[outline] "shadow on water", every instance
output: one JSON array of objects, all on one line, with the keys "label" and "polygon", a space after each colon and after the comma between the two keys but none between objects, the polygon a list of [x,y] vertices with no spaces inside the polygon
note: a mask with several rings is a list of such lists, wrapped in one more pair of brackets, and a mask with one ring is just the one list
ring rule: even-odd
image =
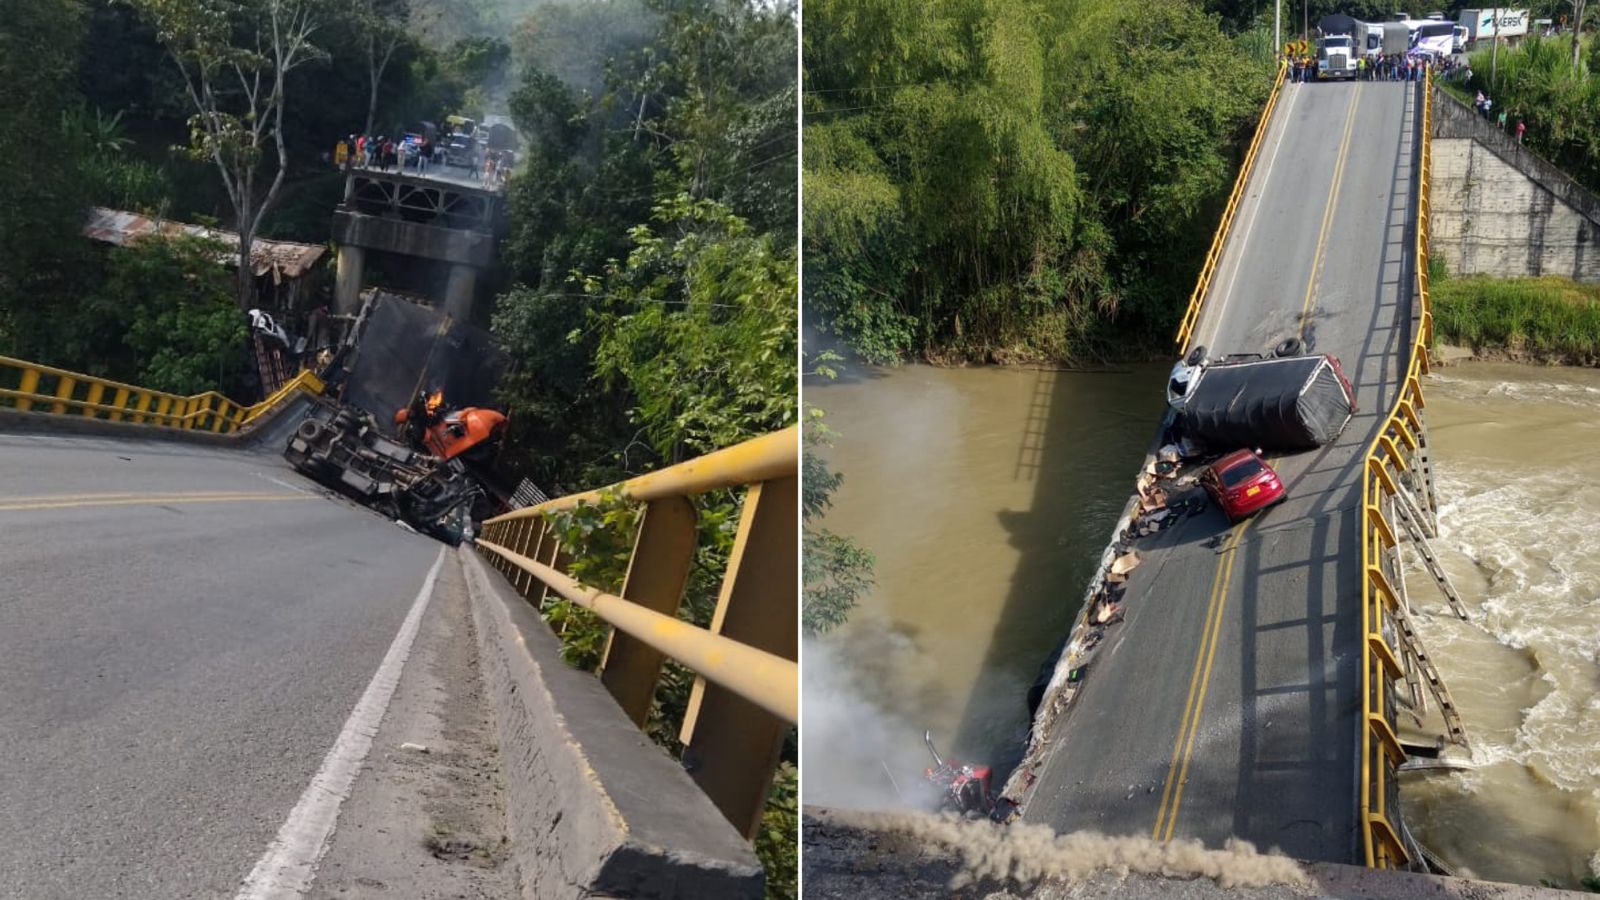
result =
[{"label": "shadow on water", "polygon": [[1108,374],[1039,370],[1011,470],[1013,479],[1033,482],[1032,501],[1028,509],[997,512],[1010,544],[1020,553],[991,633],[970,635],[987,646],[977,680],[967,696],[952,745],[956,754],[993,765],[998,785],[1019,761],[1029,725],[1026,695],[1040,669],[1066,635],[1114,525],[1133,490],[1134,477],[1163,410],[1165,366],[1150,363]]}]

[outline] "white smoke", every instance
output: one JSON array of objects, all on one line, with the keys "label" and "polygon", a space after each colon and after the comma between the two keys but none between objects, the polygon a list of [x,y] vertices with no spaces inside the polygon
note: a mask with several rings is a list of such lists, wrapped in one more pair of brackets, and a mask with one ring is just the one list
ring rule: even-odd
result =
[{"label": "white smoke", "polygon": [[845,655],[844,645],[825,639],[805,641],[802,650],[803,686],[801,776],[803,800],[805,804],[864,809],[910,809],[928,805],[927,793],[918,774],[931,761],[921,741],[922,729],[866,696],[860,688],[859,671]]}]

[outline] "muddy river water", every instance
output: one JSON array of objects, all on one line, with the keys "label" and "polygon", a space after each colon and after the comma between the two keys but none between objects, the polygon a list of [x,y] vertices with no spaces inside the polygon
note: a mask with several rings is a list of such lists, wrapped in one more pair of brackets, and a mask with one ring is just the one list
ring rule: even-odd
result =
[{"label": "muddy river water", "polygon": [[[805,646],[803,777],[806,803],[874,807],[903,805],[928,757],[921,734],[929,728],[946,754],[1008,766],[1026,732],[1025,691],[1071,621],[1161,413],[1164,366],[1141,366],[1100,374],[1011,369],[910,368],[851,370],[840,383],[806,386],[806,401],[822,408],[839,436],[826,457],[846,477],[825,526],[854,538],[877,556],[876,587],[838,631]],[[1600,372],[1475,364],[1443,370],[1426,387],[1441,507],[1439,553],[1467,604],[1470,621],[1453,619],[1425,572],[1407,578],[1420,630],[1467,722],[1478,769],[1406,777],[1406,817],[1422,842],[1453,866],[1481,877],[1530,883],[1549,878],[1570,887],[1600,867],[1600,486],[1593,464],[1600,441]]]}]

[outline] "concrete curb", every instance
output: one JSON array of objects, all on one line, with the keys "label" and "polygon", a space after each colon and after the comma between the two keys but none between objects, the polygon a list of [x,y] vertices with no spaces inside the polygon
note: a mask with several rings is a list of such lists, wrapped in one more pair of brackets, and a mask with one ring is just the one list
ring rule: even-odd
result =
[{"label": "concrete curb", "polygon": [[262,442],[280,420],[293,411],[303,408],[304,396],[296,394],[285,398],[265,412],[246,429],[228,434],[113,421],[76,415],[25,411],[8,408],[0,409],[0,432],[104,437],[123,440],[151,440],[223,448],[241,448],[254,446]]},{"label": "concrete curb", "polygon": [[506,794],[507,826],[512,855],[520,869],[522,897],[545,899],[612,896],[642,898],[761,898],[764,874],[755,853],[672,758],[629,721],[597,679],[562,662],[560,644],[534,608],[471,549],[457,551],[470,593],[484,682],[495,714]]}]

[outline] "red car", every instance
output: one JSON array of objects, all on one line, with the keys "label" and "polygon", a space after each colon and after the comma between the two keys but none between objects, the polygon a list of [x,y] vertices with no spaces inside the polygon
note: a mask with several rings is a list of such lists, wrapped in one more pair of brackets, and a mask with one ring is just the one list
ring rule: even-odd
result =
[{"label": "red car", "polygon": [[1227,515],[1231,522],[1236,522],[1286,497],[1285,489],[1276,472],[1259,454],[1249,449],[1242,449],[1227,455],[1210,465],[1201,476],[1201,483]]}]

